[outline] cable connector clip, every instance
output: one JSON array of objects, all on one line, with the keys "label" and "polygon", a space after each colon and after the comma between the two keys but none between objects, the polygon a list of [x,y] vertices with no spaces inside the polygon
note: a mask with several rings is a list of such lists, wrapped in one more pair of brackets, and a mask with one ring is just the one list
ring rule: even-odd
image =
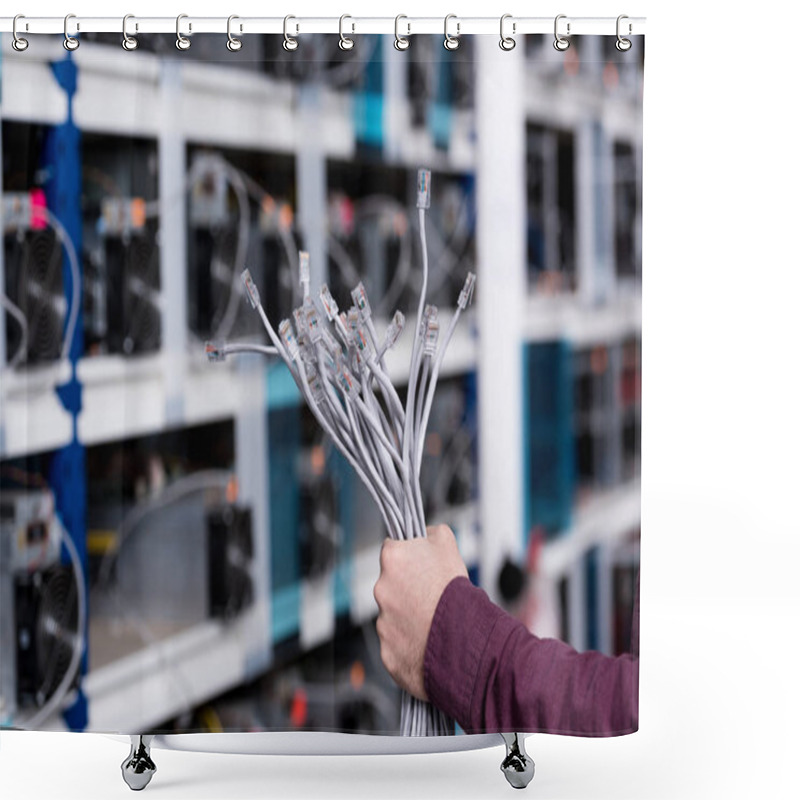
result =
[{"label": "cable connector clip", "polygon": [[354,377],[343,361],[339,361],[336,377],[337,381],[341,390],[347,397],[352,399],[354,396],[358,395],[360,390]]},{"label": "cable connector clip", "polygon": [[207,341],[205,343],[205,352],[207,357],[210,362],[221,362],[226,360],[225,346],[225,342]]},{"label": "cable connector clip", "polygon": [[246,292],[252,308],[256,309],[261,305],[259,291],[248,268],[242,272],[242,280],[244,284]]},{"label": "cable connector clip", "polygon": [[342,357],[342,348],[338,341],[334,337],[327,328],[322,328],[322,341],[325,349],[338,358]]},{"label": "cable connector clip", "polygon": [[394,346],[403,330],[405,325],[405,317],[401,311],[396,310],[392,320],[386,330],[385,343],[385,350],[389,350]]},{"label": "cable connector clip", "polygon": [[361,316],[365,320],[369,320],[371,316],[371,308],[363,282],[359,282],[359,284],[352,290],[351,295],[353,301]]},{"label": "cable connector clip", "polygon": [[322,330],[319,317],[319,311],[311,296],[305,298],[303,308],[303,312],[305,316],[307,332],[312,343],[316,344],[322,338]]},{"label": "cable connector clip", "polygon": [[463,310],[471,303],[473,295],[476,278],[475,274],[470,272],[467,276],[464,286],[459,295],[458,302],[458,307]]},{"label": "cable connector clip", "polygon": [[425,323],[424,356],[435,357],[439,334],[438,308],[433,305],[428,305],[425,310]]},{"label": "cable connector clip", "polygon": [[417,189],[417,208],[422,209],[429,209],[431,200],[430,193],[431,171],[428,169],[421,168],[418,170]]},{"label": "cable connector clip", "polygon": [[338,313],[338,306],[332,296],[327,283],[320,288],[320,298],[327,315],[328,320],[332,322]]},{"label": "cable connector clip", "polygon": [[290,321],[286,319],[279,324],[279,334],[282,341],[293,361],[296,361],[299,353],[299,346]]},{"label": "cable connector clip", "polygon": [[305,317],[305,312],[303,307],[299,307],[293,310],[293,314],[295,322],[295,326],[297,331],[298,340],[302,339],[308,332]]},{"label": "cable connector clip", "polygon": [[307,380],[312,397],[314,401],[317,405],[322,405],[327,399],[326,394],[317,370],[313,365],[307,365]]}]

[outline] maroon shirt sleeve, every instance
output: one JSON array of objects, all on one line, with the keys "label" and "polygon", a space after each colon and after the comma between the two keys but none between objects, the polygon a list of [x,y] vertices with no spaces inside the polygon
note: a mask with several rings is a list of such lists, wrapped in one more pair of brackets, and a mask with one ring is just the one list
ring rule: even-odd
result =
[{"label": "maroon shirt sleeve", "polygon": [[580,653],[559,640],[538,638],[512,617],[490,601],[485,592],[471,584],[467,577],[458,577],[446,587],[435,612],[424,656],[424,686],[431,703],[456,720],[469,733],[494,732],[543,732],[590,736],[608,736],[626,734],[638,730],[638,585],[632,631],[632,653],[612,658],[593,651]]}]

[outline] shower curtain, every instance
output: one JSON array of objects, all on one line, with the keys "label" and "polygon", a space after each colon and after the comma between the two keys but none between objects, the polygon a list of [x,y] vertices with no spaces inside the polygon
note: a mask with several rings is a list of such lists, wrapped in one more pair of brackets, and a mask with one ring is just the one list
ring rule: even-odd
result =
[{"label": "shower curtain", "polygon": [[[80,33],[66,49],[58,37],[36,36],[24,50],[2,40],[2,246],[0,261],[0,727],[125,733],[316,731],[399,735],[455,735],[513,730],[599,736],[629,733],[638,728],[638,589],[640,520],[642,111],[643,36],[621,51],[616,36],[518,36],[500,48],[496,36],[457,36],[453,25],[444,48],[442,36],[177,34],[121,34]],[[402,560],[420,541],[383,546],[386,538],[420,539],[426,527],[454,565],[441,585],[412,573],[419,562]],[[398,627],[414,624],[423,647],[397,663]],[[402,452],[407,417],[420,463]],[[412,614],[430,589],[428,616]],[[416,586],[417,595],[397,597],[400,585]]]}]

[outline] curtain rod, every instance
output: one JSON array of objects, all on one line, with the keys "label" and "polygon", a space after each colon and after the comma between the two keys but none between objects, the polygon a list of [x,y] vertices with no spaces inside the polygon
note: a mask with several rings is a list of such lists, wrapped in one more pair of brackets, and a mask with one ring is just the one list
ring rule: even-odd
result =
[{"label": "curtain rod", "polygon": [[[500,17],[460,17],[450,14],[447,21],[442,17],[359,17],[347,15],[343,17],[311,17],[291,15],[287,17],[233,17],[230,30],[238,36],[250,34],[286,34],[301,36],[305,33],[317,33],[357,35],[362,34],[382,34],[410,36],[417,34],[444,34],[446,29],[451,36],[482,34],[500,35]],[[64,34],[65,30],[71,37],[81,33],[123,33],[123,17],[90,17],[71,15],[67,17],[40,17],[19,15],[16,26],[17,34]],[[125,28],[129,35],[167,33],[175,34],[179,24],[181,35],[200,33],[229,33],[229,17],[201,17],[181,15],[179,19],[174,17],[137,17],[129,14]],[[617,17],[573,17],[558,15],[558,30],[562,36],[587,35],[643,35],[645,31],[645,17],[622,17],[618,25]],[[505,15],[502,32],[509,36],[527,34],[554,34],[556,17],[520,17]],[[14,29],[14,17],[0,17],[0,32],[11,33]]]}]

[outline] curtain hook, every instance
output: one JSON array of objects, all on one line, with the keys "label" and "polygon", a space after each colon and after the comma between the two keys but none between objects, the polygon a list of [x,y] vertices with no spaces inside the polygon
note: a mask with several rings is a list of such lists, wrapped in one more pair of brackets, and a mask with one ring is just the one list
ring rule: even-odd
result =
[{"label": "curtain hook", "polygon": [[[504,33],[504,28],[505,20],[513,18],[511,14],[503,14],[500,20],[500,41],[499,45],[501,49],[508,52],[514,49],[516,45],[516,41],[510,36],[506,36]],[[512,21],[512,33],[516,35],[516,23]]]},{"label": "curtain hook", "polygon": [[22,52],[28,48],[29,44],[28,40],[19,36],[17,30],[18,20],[25,19],[25,15],[18,14],[13,18],[12,31],[13,38],[12,41],[12,46],[15,51]]},{"label": "curtain hook", "polygon": [[456,35],[453,36],[448,33],[448,24],[451,19],[457,19],[456,14],[449,14],[445,17],[444,26],[444,34],[445,38],[443,44],[445,49],[451,51],[457,50],[460,45],[459,39],[460,33],[460,22],[456,21]]},{"label": "curtain hook", "polygon": [[[399,21],[402,19],[408,19],[407,15],[401,14],[395,18],[395,38],[394,47],[399,51],[404,51],[408,49],[410,45],[409,39],[399,35]],[[407,23],[407,36],[410,36],[410,23]]]},{"label": "curtain hook", "polygon": [[[228,19],[227,26],[227,30],[228,40],[226,44],[227,49],[231,52],[237,52],[242,49],[243,44],[241,40],[233,36],[231,30],[231,24],[234,19],[239,19],[239,17],[235,15],[231,15]],[[240,24],[240,33],[243,27]]]},{"label": "curtain hook", "polygon": [[[75,14],[67,14],[64,19],[64,37],[63,46],[66,50],[71,52],[77,50],[80,43],[78,39],[69,35],[68,30],[69,19],[77,18]],[[77,28],[79,31],[79,24]]]},{"label": "curtain hook", "polygon": [[[560,52],[566,51],[570,45],[570,40],[558,33],[558,28],[559,20],[568,18],[564,14],[560,14],[555,17],[554,30],[555,39],[554,42],[554,48]],[[570,29],[572,25],[567,21],[567,37],[571,33]]]},{"label": "curtain hook", "polygon": [[[340,17],[339,24],[339,31],[340,39],[338,44],[341,50],[345,51],[350,50],[354,47],[354,40],[345,36],[343,32],[343,24],[345,19],[352,19],[351,15],[345,14]],[[355,33],[355,24],[352,22],[352,32]]]},{"label": "curtain hook", "polygon": [[[129,36],[127,32],[127,23],[129,19],[135,19],[134,15],[130,14],[124,15],[122,26],[122,36],[123,34],[122,47],[127,51],[132,51],[137,49],[139,45],[138,39],[134,37]],[[138,23],[136,23],[135,28],[138,32]]]},{"label": "curtain hook", "polygon": [[[632,43],[630,39],[624,38],[621,35],[621,28],[620,24],[623,19],[629,19],[628,15],[621,15],[617,18],[616,29],[617,40],[615,44],[616,49],[621,52],[625,52],[631,49]],[[629,21],[628,26],[628,34],[632,34],[632,25]]]},{"label": "curtain hook", "polygon": [[[299,45],[298,40],[289,36],[288,31],[288,24],[289,20],[296,20],[296,16],[288,15],[284,19],[284,24],[283,29],[284,37],[283,48],[288,51],[293,51],[297,49]],[[299,33],[299,24],[296,24],[296,33]]]},{"label": "curtain hook", "polygon": [[[179,14],[176,19],[176,49],[183,51],[188,50],[191,44],[191,40],[182,34],[180,28],[181,20],[188,18],[188,14]],[[189,25],[189,32],[191,32],[191,22]]]}]

